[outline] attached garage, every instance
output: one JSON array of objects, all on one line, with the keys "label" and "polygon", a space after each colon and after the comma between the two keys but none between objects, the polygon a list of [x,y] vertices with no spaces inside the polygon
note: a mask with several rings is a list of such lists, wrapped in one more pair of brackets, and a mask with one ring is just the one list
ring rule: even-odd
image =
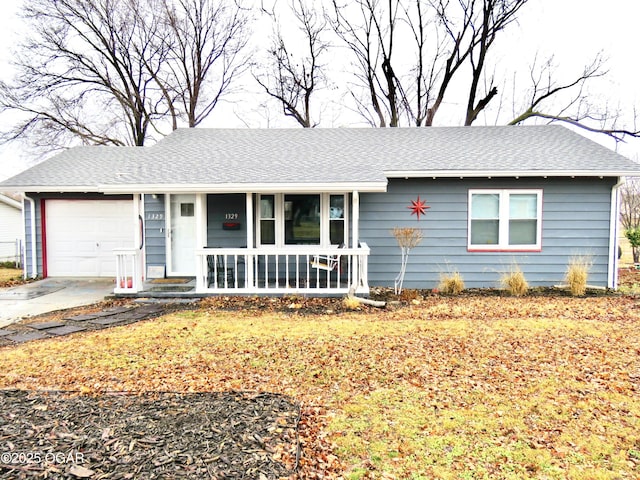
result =
[{"label": "attached garage", "polygon": [[131,200],[78,200],[46,199],[45,204],[45,232],[47,277],[108,277],[116,275],[116,262],[113,250],[117,248],[131,248],[134,244],[133,204]]}]

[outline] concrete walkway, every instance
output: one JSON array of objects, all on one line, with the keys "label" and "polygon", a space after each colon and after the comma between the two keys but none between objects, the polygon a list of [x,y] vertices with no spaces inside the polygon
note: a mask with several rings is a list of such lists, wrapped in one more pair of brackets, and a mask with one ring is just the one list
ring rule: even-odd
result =
[{"label": "concrete walkway", "polygon": [[20,286],[5,288],[0,288],[0,328],[4,327],[27,317],[64,309],[96,303],[113,294],[114,282],[113,278],[49,278]]}]

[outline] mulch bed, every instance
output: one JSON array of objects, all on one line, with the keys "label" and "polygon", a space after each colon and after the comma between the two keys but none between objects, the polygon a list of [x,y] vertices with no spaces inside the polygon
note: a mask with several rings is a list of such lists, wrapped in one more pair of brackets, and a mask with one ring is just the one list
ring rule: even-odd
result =
[{"label": "mulch bed", "polygon": [[200,479],[276,479],[293,477],[298,466],[299,449],[297,429],[300,418],[300,406],[289,398],[278,394],[239,392],[182,394],[174,393],[80,395],[66,392],[31,392],[6,390],[0,392],[0,477],[13,479],[34,478],[62,479],[75,478],[106,479],[164,479],[171,478]]}]

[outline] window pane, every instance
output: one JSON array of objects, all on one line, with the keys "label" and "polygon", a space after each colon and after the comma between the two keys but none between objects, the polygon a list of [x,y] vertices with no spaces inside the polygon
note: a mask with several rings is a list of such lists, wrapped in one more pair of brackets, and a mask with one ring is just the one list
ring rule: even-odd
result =
[{"label": "window pane", "polygon": [[264,245],[271,245],[275,244],[275,220],[260,220],[260,243]]},{"label": "window pane", "polygon": [[537,194],[510,194],[510,218],[515,219],[533,219],[537,218]]},{"label": "window pane", "polygon": [[330,195],[330,220],[339,219],[344,219],[344,195]]},{"label": "window pane", "polygon": [[290,219],[285,213],[285,244],[312,244],[316,245],[320,244],[320,195],[285,195],[285,206],[290,201]]},{"label": "window pane", "polygon": [[499,220],[471,220],[471,245],[498,245],[499,225]]},{"label": "window pane", "polygon": [[330,243],[333,245],[345,245],[344,238],[344,220],[330,220]]},{"label": "window pane", "polygon": [[184,217],[193,217],[194,215],[194,204],[192,203],[181,203],[180,206],[181,216]]},{"label": "window pane", "polygon": [[497,219],[499,216],[499,194],[472,194],[471,217],[473,219]]},{"label": "window pane", "polygon": [[270,218],[270,219],[274,218],[274,195],[262,195],[260,199],[260,218],[265,219]]},{"label": "window pane", "polygon": [[535,220],[510,220],[509,225],[509,245],[535,245],[537,238],[536,234],[537,230],[537,221]]},{"label": "window pane", "polygon": [[345,200],[344,195],[330,195],[330,209],[329,213],[330,223],[330,230],[329,234],[330,238],[330,243],[333,245],[345,245]]}]

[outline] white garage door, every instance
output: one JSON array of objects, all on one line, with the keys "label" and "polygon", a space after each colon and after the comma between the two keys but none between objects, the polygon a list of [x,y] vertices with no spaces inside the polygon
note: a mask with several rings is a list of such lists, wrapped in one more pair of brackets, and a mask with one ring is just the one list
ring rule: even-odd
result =
[{"label": "white garage door", "polygon": [[116,262],[113,250],[117,248],[130,248],[134,246],[134,236],[133,205],[131,200],[46,200],[46,230],[47,272],[48,276],[75,276],[80,277],[115,276]]}]

